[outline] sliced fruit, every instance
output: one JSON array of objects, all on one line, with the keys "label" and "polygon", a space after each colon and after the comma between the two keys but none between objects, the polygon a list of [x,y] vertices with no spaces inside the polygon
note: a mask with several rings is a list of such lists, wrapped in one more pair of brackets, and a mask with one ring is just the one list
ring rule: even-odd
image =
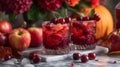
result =
[{"label": "sliced fruit", "polygon": [[46,42],[48,47],[52,47],[58,45],[61,41],[63,39],[62,35],[55,33],[53,34],[48,37],[47,38]]},{"label": "sliced fruit", "polygon": [[77,37],[84,35],[83,34],[83,33],[82,29],[80,29],[73,27],[72,30],[73,35]]},{"label": "sliced fruit", "polygon": [[63,25],[59,24],[58,24],[54,26],[54,29],[56,32],[62,29],[63,29]]}]

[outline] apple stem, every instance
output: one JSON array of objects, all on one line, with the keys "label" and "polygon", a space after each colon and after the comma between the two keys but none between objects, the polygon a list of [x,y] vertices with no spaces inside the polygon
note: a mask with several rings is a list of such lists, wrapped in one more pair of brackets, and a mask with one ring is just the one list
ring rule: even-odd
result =
[{"label": "apple stem", "polygon": [[21,26],[23,28],[25,28],[27,25],[27,23],[28,22],[24,21]]}]

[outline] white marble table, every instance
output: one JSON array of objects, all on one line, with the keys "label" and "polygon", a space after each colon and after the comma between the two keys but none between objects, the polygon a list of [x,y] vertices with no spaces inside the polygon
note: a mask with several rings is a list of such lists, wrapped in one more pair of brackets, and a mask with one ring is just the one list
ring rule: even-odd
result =
[{"label": "white marble table", "polygon": [[[10,62],[8,62],[8,64],[1,63],[0,66],[1,67],[72,67],[71,64],[74,64],[73,67],[103,67],[101,66],[106,67],[120,67],[120,56],[108,56],[106,55],[107,51],[107,49],[103,50],[97,49],[97,51],[95,50],[91,50],[96,53],[97,53],[97,56],[95,60],[91,60],[86,63],[81,63],[80,61],[76,62],[72,59],[70,55],[69,56],[69,57],[63,60],[53,61],[45,62],[41,62],[37,64],[31,64],[29,60],[26,58],[23,59],[21,65],[17,64],[14,64]],[[82,53],[88,53],[86,52],[88,51],[84,52]],[[99,48],[99,46],[96,47]],[[101,46],[100,48],[102,49]],[[115,62],[117,63],[114,63]]]}]

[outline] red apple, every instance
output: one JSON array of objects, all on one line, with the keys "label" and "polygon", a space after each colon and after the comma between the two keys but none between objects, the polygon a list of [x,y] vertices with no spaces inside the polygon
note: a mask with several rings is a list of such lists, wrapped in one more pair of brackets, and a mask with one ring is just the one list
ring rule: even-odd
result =
[{"label": "red apple", "polygon": [[11,32],[12,30],[12,25],[7,21],[0,21],[0,32],[5,34]]},{"label": "red apple", "polygon": [[109,50],[112,51],[119,51],[120,49],[120,29],[118,30],[116,30],[112,32],[105,43],[106,43],[107,47],[109,47]]},{"label": "red apple", "polygon": [[29,33],[30,31],[31,37],[31,41],[30,46],[33,47],[37,47],[41,45],[43,40],[42,35],[42,28],[34,27],[30,27],[32,28],[28,28]]},{"label": "red apple", "polygon": [[3,34],[0,32],[0,45],[4,46],[7,42],[7,37]]},{"label": "red apple", "polygon": [[18,50],[18,51],[22,51],[28,48],[30,44],[31,38],[30,33],[25,29],[21,28],[17,28],[13,30],[9,35],[9,42],[12,48]]}]

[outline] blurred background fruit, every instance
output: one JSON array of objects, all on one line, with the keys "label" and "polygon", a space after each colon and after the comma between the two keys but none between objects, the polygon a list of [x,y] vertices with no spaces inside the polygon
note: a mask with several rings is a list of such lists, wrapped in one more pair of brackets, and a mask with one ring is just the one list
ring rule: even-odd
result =
[{"label": "blurred background fruit", "polygon": [[43,42],[42,29],[43,28],[34,27],[29,27],[31,28],[28,28],[29,33],[30,32],[31,37],[31,41],[30,46],[33,47],[37,47],[41,46]]},{"label": "blurred background fruit", "polygon": [[12,24],[11,26],[10,22],[6,21],[0,21],[0,32],[4,34],[8,33],[12,31]]}]

